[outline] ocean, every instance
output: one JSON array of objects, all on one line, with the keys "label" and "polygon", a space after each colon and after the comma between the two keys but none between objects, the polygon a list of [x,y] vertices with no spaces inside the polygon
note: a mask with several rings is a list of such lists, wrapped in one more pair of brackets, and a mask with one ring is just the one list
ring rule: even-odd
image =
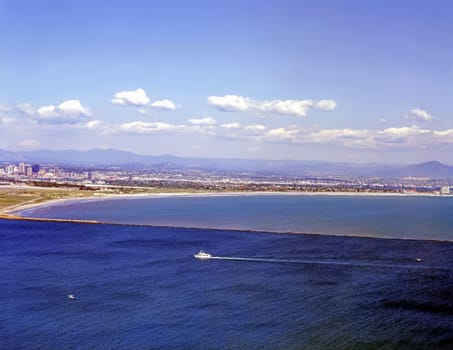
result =
[{"label": "ocean", "polygon": [[[366,197],[351,215],[360,221],[362,209],[365,217],[356,232],[377,236],[383,232],[387,237],[395,233],[404,237],[416,227],[429,228],[423,220],[430,215],[440,222],[431,221],[433,237],[422,240],[409,239],[260,232],[258,227],[270,227],[275,218],[288,224],[281,230],[302,231],[308,226],[294,226],[298,221],[314,224],[316,220],[283,219],[277,216],[291,207],[282,196],[264,200],[275,200],[274,216],[269,218],[273,211],[259,207],[260,197],[182,198],[122,200],[79,203],[36,209],[32,212],[40,216],[47,210],[57,216],[73,212],[71,218],[95,219],[121,223],[131,222],[193,226],[203,223],[200,211],[205,210],[206,225],[224,224],[223,229],[137,226],[118,224],[85,224],[0,220],[0,295],[2,302],[0,317],[1,349],[270,349],[453,349],[453,242],[434,240],[448,235],[449,219],[443,216],[452,206],[449,198],[414,198],[398,197],[388,210],[390,222],[375,229],[371,223],[382,221],[382,210],[375,207],[380,200],[388,201],[394,199]],[[310,196],[311,206],[305,206],[305,218],[324,208],[316,217],[333,219],[336,197]],[[412,202],[419,210],[412,215],[411,227],[401,231],[396,215],[409,209],[401,208],[395,215],[392,210]],[[352,220],[340,219],[338,225],[319,226],[321,232],[343,234]],[[202,248],[215,256],[244,258],[249,260],[218,259],[203,261],[192,258]],[[357,198],[342,197],[340,213]],[[232,215],[231,221],[221,221],[228,214]],[[68,301],[68,294],[74,294],[76,300]],[[236,208],[233,204],[235,199],[243,203]],[[257,211],[254,221],[249,215]]]}]

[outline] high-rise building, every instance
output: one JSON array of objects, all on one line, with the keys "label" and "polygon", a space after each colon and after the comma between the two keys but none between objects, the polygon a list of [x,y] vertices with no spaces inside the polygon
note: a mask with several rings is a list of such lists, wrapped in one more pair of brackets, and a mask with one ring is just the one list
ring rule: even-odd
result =
[{"label": "high-rise building", "polygon": [[25,163],[21,162],[19,165],[19,173],[21,174],[25,174],[26,171],[25,170],[26,166]]},{"label": "high-rise building", "polygon": [[5,169],[7,174],[10,175],[14,174],[17,171],[17,167],[14,165],[7,165]]},{"label": "high-rise building", "polygon": [[32,172],[33,174],[37,174],[39,172],[40,168],[41,167],[37,164],[34,164],[32,167]]}]

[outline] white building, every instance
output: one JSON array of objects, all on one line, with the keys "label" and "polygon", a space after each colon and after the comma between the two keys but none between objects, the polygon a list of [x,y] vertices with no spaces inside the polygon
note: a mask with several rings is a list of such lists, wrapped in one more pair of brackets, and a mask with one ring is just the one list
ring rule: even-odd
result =
[{"label": "white building", "polygon": [[440,191],[442,195],[449,195],[450,193],[450,187],[448,186],[443,186],[442,188],[441,186],[441,191]]}]

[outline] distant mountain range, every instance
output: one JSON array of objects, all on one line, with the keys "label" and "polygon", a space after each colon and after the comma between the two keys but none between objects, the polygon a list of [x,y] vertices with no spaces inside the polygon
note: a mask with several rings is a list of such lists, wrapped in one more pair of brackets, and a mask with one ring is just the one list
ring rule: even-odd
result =
[{"label": "distant mountain range", "polygon": [[194,169],[260,173],[302,176],[333,176],[344,175],[357,176],[396,177],[400,178],[405,177],[453,178],[453,167],[436,161],[431,161],[419,164],[401,166],[380,164],[359,164],[316,161],[282,160],[232,159],[178,157],[170,155],[152,156],[111,149],[95,149],[86,151],[64,150],[60,151],[40,150],[36,151],[16,152],[0,150],[0,161],[5,162],[49,163],[70,166],[96,167],[115,166],[132,169],[158,168],[167,169]]}]

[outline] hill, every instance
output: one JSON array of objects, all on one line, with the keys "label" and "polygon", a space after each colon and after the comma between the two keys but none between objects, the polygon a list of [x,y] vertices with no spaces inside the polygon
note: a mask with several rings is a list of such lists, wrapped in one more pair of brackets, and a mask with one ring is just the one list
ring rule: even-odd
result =
[{"label": "hill", "polygon": [[93,149],[85,151],[66,150],[58,151],[44,150],[21,152],[14,152],[0,149],[0,161],[7,162],[47,163],[71,166],[95,167],[104,166],[115,166],[134,169],[154,168],[171,169],[200,169],[205,170],[251,172],[300,176],[331,176],[346,175],[350,176],[406,177],[453,178],[453,167],[436,161],[431,161],[418,164],[402,166],[379,164],[359,164],[318,161],[286,160],[234,159],[183,157],[168,155],[153,156],[149,155],[141,155],[130,152],[112,149]]}]

